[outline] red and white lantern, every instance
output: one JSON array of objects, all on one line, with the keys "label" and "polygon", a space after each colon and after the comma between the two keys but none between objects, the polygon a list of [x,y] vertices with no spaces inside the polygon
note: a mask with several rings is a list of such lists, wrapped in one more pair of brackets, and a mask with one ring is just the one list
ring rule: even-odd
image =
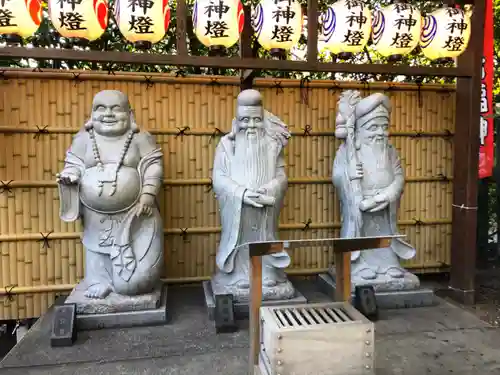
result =
[{"label": "red and white lantern", "polygon": [[170,8],[167,0],[115,0],[115,5],[114,12],[116,21],[119,29],[124,38],[133,43],[147,42],[152,44],[160,42],[164,37],[168,29],[170,22]]},{"label": "red and white lantern", "polygon": [[78,38],[85,39],[89,41],[93,41],[101,37],[105,31],[108,24],[108,6],[106,0],[48,0],[48,5],[49,15],[53,25],[57,32],[62,36],[68,38]]},{"label": "red and white lantern", "polygon": [[193,13],[192,17],[195,34],[202,44],[208,47],[223,47],[228,48],[237,43],[244,26],[244,11],[242,3],[238,0],[196,0],[194,4]]},{"label": "red and white lantern", "polygon": [[0,34],[14,34],[24,38],[32,36],[38,29],[42,20],[42,5],[41,0],[0,0]]}]

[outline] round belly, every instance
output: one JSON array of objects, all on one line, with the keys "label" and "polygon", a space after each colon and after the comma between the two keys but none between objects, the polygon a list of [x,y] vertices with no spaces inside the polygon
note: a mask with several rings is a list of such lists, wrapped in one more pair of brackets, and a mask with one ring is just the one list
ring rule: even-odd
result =
[{"label": "round belly", "polygon": [[104,171],[99,170],[96,166],[86,170],[80,183],[80,195],[82,203],[86,206],[94,210],[105,213],[113,213],[124,210],[134,204],[140,194],[141,186],[140,177],[137,170],[133,168],[122,166],[119,170],[116,177],[116,188],[113,187],[114,171],[115,165],[104,165]]}]

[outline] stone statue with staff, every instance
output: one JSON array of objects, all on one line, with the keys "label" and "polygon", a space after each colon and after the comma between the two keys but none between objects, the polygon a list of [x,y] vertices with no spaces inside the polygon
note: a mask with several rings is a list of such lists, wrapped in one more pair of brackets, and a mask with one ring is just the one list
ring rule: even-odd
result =
[{"label": "stone statue with staff", "polygon": [[[340,201],[342,222],[341,237],[348,238],[371,236],[397,235],[397,211],[404,187],[404,175],[400,160],[396,150],[388,141],[388,130],[391,108],[388,97],[378,92],[363,99],[358,91],[349,90],[343,92],[338,102],[335,136],[344,140],[336,154],[333,167],[332,180]],[[398,237],[386,248],[353,252],[351,256],[352,285],[373,285],[376,290],[399,290],[414,289],[420,287],[418,278],[401,267],[399,259],[412,259],[416,253],[415,248]],[[329,272],[334,274],[333,267]]]}]

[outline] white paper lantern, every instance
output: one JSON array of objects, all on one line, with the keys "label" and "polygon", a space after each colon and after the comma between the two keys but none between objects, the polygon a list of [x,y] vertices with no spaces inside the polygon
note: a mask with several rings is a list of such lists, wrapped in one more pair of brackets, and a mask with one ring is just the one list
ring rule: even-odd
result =
[{"label": "white paper lantern", "polygon": [[195,34],[202,44],[208,47],[224,47],[228,48],[237,43],[244,25],[244,11],[242,3],[238,0],[196,0],[194,4],[193,13],[192,17]]},{"label": "white paper lantern", "polygon": [[371,13],[367,6],[360,0],[341,0],[330,6],[322,15],[321,26],[321,34],[320,39],[324,41],[324,49],[325,49],[336,55],[343,53],[357,53],[362,52],[369,39],[371,28]]},{"label": "white paper lantern", "polygon": [[372,34],[373,46],[384,57],[393,56],[406,55],[416,48],[419,42],[422,22],[422,18],[419,10],[415,7],[406,3],[395,3],[379,10],[375,10],[373,14]]},{"label": "white paper lantern", "polygon": [[163,39],[170,23],[170,8],[167,0],[115,0],[114,14],[119,29],[124,38],[133,43],[142,42],[157,43]]},{"label": "white paper lantern", "polygon": [[108,6],[106,0],[48,0],[48,9],[50,18],[54,27],[61,36],[68,38],[79,38],[91,41],[95,40],[102,36],[108,24]]},{"label": "white paper lantern", "polygon": [[291,50],[299,41],[301,34],[303,18],[302,9],[300,3],[294,0],[262,0],[255,9],[252,16],[252,22],[259,44],[267,50],[281,49],[282,50]]},{"label": "white paper lantern", "polygon": [[425,17],[420,40],[420,46],[424,55],[430,60],[456,58],[464,52],[468,45],[470,39],[471,29],[470,15],[466,13],[461,9],[448,7],[437,10]]},{"label": "white paper lantern", "polygon": [[42,17],[42,5],[41,0],[0,0],[0,34],[14,34],[24,38],[32,36],[38,29],[41,23]]}]

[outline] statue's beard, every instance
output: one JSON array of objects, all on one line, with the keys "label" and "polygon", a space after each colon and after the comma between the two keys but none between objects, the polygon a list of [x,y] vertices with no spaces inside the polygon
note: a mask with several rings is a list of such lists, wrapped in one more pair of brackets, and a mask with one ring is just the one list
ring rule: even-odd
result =
[{"label": "statue's beard", "polygon": [[257,189],[267,182],[272,177],[268,167],[270,154],[270,139],[263,130],[259,129],[255,132],[241,131],[235,136],[234,162],[234,166],[239,179],[238,183],[246,185],[247,188],[253,189]]}]

